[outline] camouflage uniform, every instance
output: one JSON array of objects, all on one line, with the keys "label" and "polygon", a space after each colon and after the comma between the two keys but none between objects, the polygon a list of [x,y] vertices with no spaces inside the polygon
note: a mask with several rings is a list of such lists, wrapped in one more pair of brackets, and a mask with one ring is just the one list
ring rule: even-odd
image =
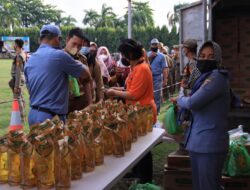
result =
[{"label": "camouflage uniform", "polygon": [[13,97],[18,100],[20,112],[21,114],[21,118],[24,123],[25,119],[25,101],[23,95],[22,88],[24,84],[25,81],[24,72],[25,57],[26,57],[24,52],[21,53],[21,54],[14,56],[14,57],[11,69],[11,80],[9,81],[9,85],[12,90],[13,94]]}]

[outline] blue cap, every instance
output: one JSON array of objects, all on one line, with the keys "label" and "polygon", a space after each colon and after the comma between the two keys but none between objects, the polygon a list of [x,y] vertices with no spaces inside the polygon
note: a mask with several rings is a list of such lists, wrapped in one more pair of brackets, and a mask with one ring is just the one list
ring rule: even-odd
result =
[{"label": "blue cap", "polygon": [[155,38],[151,40],[151,44],[158,44],[159,42],[157,38]]},{"label": "blue cap", "polygon": [[[47,25],[43,25],[43,26],[40,31],[40,36],[48,34],[48,33],[53,34],[56,36],[61,36],[61,32],[59,28],[60,27],[58,27],[54,25],[49,24]],[[47,31],[49,32],[44,32]]]}]

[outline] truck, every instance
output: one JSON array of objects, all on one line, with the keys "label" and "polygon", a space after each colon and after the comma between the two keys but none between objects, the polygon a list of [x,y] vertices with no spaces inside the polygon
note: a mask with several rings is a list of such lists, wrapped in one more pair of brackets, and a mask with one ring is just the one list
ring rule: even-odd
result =
[{"label": "truck", "polygon": [[[205,40],[212,40],[218,43],[222,49],[222,64],[230,72],[230,86],[233,91],[241,100],[243,106],[239,108],[232,108],[229,114],[229,128],[234,128],[242,124],[249,133],[250,129],[250,52],[250,1],[246,0],[200,0],[180,9],[180,26],[179,33],[180,45],[188,38],[196,39],[198,43],[198,48]],[[181,66],[181,70],[183,70],[185,59],[182,55],[180,58]]]}]

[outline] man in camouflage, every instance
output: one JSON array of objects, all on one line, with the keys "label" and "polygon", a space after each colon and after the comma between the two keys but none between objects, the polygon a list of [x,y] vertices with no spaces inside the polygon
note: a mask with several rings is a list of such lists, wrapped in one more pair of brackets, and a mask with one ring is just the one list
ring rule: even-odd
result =
[{"label": "man in camouflage", "polygon": [[9,81],[9,85],[12,90],[13,94],[13,97],[18,100],[19,106],[20,111],[21,115],[22,122],[26,121],[25,120],[25,103],[23,95],[22,88],[24,84],[25,80],[24,75],[24,66],[26,59],[26,54],[23,50],[24,41],[21,39],[16,39],[14,42],[14,48],[16,53],[15,55],[10,52],[6,47],[4,47],[7,51],[9,55],[13,58],[13,61],[11,69],[11,80]]},{"label": "man in camouflage", "polygon": [[[91,78],[83,79],[80,77],[76,79],[70,79],[70,89],[69,104],[69,108],[68,112],[72,112],[76,110],[81,110],[88,106],[88,105],[92,104],[92,80]],[[86,56],[85,56],[80,53],[79,52],[84,43],[87,39],[84,35],[82,30],[79,28],[74,28],[69,31],[66,41],[65,51],[71,55],[75,60],[79,60],[81,62],[85,65],[88,66],[87,60]],[[71,80],[76,80],[77,82],[74,87],[79,89],[79,94],[75,94],[72,90],[72,85],[73,85]]]}]

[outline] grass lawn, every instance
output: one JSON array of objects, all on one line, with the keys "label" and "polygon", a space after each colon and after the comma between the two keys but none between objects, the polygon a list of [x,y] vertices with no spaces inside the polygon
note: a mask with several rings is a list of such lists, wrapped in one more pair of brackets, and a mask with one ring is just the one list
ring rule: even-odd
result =
[{"label": "grass lawn", "polygon": [[[11,89],[9,87],[8,83],[11,77],[10,73],[12,60],[8,59],[0,59],[0,136],[6,133],[7,132],[10,121],[12,105],[12,97],[13,97]],[[28,107],[29,109],[28,102],[28,93],[24,86],[24,94],[26,101],[26,115],[28,112]],[[28,129],[28,125],[26,123],[25,127],[25,131],[29,130]],[[2,103],[6,101],[8,103]]]},{"label": "grass lawn", "polygon": [[[10,80],[10,72],[12,60],[2,59],[0,59],[0,136],[6,133],[10,122],[12,102],[12,94],[11,90],[8,85],[8,81]],[[153,155],[154,171],[153,175],[154,180],[157,185],[163,186],[164,166],[167,155],[171,152],[176,150],[179,146],[175,143],[162,143],[158,145],[152,150]],[[28,112],[29,107],[28,94],[26,88],[24,88],[24,94],[26,102],[26,115]],[[164,111],[166,106],[162,105],[162,111],[159,117],[159,121],[163,119]],[[121,185],[117,185],[112,189],[117,189],[121,190],[123,189]],[[25,131],[28,131],[28,126],[26,123],[25,127]],[[11,101],[7,103],[1,103],[5,101]],[[126,185],[124,189],[127,189]]]}]

